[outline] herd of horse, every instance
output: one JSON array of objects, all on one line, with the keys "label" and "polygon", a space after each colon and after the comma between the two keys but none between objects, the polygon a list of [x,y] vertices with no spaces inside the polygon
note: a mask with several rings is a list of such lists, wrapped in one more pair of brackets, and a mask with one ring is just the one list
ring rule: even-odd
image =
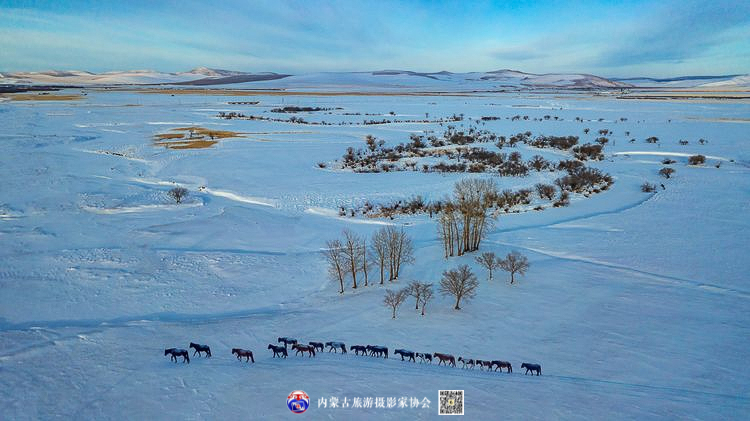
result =
[{"label": "herd of horse", "polygon": [[[463,369],[473,369],[478,366],[481,370],[494,371],[506,369],[508,374],[513,372],[511,362],[498,360],[465,359],[461,356],[457,360],[453,355],[440,353],[421,353],[403,349],[395,349],[393,354],[400,356],[402,361],[416,362],[416,358],[420,358],[420,363],[432,363],[433,358],[438,359],[438,365],[443,365],[456,367],[456,361],[461,362]],[[342,354],[347,354],[347,346],[341,342],[308,342],[308,344],[300,344],[297,339],[286,337],[279,337],[276,344],[269,344],[267,348],[273,352],[273,358],[287,358],[289,344],[296,355],[308,353],[308,357],[315,357],[316,351],[322,352],[327,348],[328,352],[341,350]],[[348,348],[359,356],[370,356],[388,358],[389,350],[387,346],[371,345],[353,345]],[[190,356],[188,350],[177,348],[170,348],[164,350],[164,355],[171,355],[171,360],[177,363],[177,357],[183,357],[183,363],[190,363]],[[255,362],[252,351],[233,347],[232,352],[240,361],[244,357],[246,362]],[[191,342],[189,348],[195,350],[193,356],[205,353],[205,357],[211,357],[211,351],[209,346]],[[526,370],[525,374],[541,375],[541,364],[522,363],[521,368]],[[284,345],[276,345],[280,343]]]}]

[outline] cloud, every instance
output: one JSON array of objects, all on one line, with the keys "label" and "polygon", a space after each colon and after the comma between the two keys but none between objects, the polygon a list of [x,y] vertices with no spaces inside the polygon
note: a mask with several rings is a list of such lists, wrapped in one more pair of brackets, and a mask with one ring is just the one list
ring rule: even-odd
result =
[{"label": "cloud", "polygon": [[660,8],[657,13],[642,20],[636,25],[631,25],[626,31],[621,30],[611,47],[601,52],[593,64],[603,66],[622,66],[653,63],[679,63],[705,55],[712,49],[719,48],[735,39],[728,39],[725,35],[734,28],[745,26],[750,22],[750,3],[742,2],[686,2]]}]

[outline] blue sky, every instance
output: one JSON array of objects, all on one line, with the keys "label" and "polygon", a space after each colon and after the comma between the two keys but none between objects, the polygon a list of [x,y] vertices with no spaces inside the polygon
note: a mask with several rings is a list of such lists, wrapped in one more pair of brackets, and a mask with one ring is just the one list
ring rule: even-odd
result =
[{"label": "blue sky", "polygon": [[483,71],[508,68],[537,73],[578,72],[620,77],[635,76],[665,77],[678,75],[750,73],[750,1],[740,1],[486,1],[328,1],[246,1],[224,0],[218,2],[170,1],[0,1],[0,71],[71,69],[98,71],[141,69],[182,71],[201,66],[236,70],[299,73],[318,71],[357,71],[387,69],[405,69],[419,71]]}]

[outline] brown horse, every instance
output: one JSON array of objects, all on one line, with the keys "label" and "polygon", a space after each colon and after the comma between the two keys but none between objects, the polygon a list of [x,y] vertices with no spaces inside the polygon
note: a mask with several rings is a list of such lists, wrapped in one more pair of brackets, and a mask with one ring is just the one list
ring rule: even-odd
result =
[{"label": "brown horse", "polygon": [[324,344],[320,342],[309,342],[309,345],[312,345],[316,350],[317,351],[323,352],[324,348]]},{"label": "brown horse", "polygon": [[296,350],[296,355],[300,353],[304,356],[304,353],[307,352],[309,353],[309,357],[315,356],[315,347],[312,345],[306,345],[294,344],[292,347],[293,350]]},{"label": "brown horse", "polygon": [[247,362],[251,360],[254,363],[253,353],[251,351],[239,348],[233,348],[232,350],[232,354],[236,354],[238,360],[241,360],[242,357],[245,357]]},{"label": "brown horse", "polygon": [[444,363],[447,365],[451,364],[450,365],[454,367],[456,366],[456,362],[455,357],[449,354],[435,353],[432,355],[437,358],[438,358],[439,362],[438,365],[442,364],[440,363]]},{"label": "brown horse", "polygon": [[463,365],[462,368],[466,368],[468,367],[472,369],[474,368],[475,364],[475,360],[473,359],[466,360],[462,357],[459,357],[458,360],[460,363],[461,361]]},{"label": "brown horse", "polygon": [[510,362],[504,361],[495,360],[491,362],[495,367],[495,371],[497,371],[498,367],[502,373],[502,368],[506,368],[508,373],[512,373],[512,366]]}]

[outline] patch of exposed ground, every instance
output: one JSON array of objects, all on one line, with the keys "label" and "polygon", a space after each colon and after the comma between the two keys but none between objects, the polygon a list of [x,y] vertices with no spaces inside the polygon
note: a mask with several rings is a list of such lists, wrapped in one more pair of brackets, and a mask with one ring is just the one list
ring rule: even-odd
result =
[{"label": "patch of exposed ground", "polygon": [[220,139],[244,137],[241,133],[223,130],[213,130],[197,126],[184,127],[174,128],[169,132],[154,135],[154,145],[161,146],[171,149],[201,149],[208,148],[218,143]]},{"label": "patch of exposed ground", "polygon": [[47,93],[33,94],[29,94],[25,93],[23,94],[19,94],[7,95],[6,97],[13,101],[66,101],[79,100],[83,98],[81,95],[75,94],[51,94]]}]

